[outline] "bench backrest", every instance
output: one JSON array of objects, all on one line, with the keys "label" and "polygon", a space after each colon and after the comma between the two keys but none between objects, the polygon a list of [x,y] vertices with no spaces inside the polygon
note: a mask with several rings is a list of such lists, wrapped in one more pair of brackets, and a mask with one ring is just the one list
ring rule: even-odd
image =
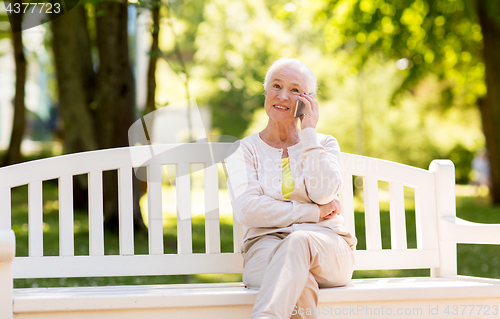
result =
[{"label": "bench backrest", "polygon": [[[29,257],[15,257],[13,264],[13,278],[77,277],[159,275],[213,273],[239,273],[243,271],[242,258],[239,252],[242,237],[241,226],[235,221],[233,226],[234,252],[221,254],[219,211],[219,176],[216,162],[225,157],[232,144],[224,143],[195,143],[180,145],[161,145],[111,149],[66,155],[0,168],[0,229],[11,229],[11,188],[28,184],[28,221]],[[382,269],[438,268],[440,264],[436,207],[436,184],[433,172],[396,163],[357,155],[342,153],[343,169],[343,186],[340,196],[347,229],[355,233],[355,220],[353,194],[353,175],[363,179],[364,214],[366,238],[366,250],[357,250],[357,270]],[[147,161],[148,233],[149,255],[134,255],[132,186],[135,166],[134,154],[143,154],[146,147],[153,154],[158,154]],[[104,255],[102,173],[108,170],[117,170],[118,175],[119,213],[119,255]],[[178,245],[177,254],[164,254],[162,211],[162,190],[161,177],[163,164],[174,164],[176,169],[177,241]],[[89,202],[89,256],[74,256],[73,175],[88,174]],[[59,179],[59,256],[43,256],[43,214],[42,181]],[[191,201],[198,200],[191,197],[190,164],[202,163],[204,167],[204,186],[206,253],[192,253]],[[382,249],[378,180],[389,182],[391,243],[390,249]],[[408,249],[405,215],[404,186],[415,189],[415,203],[417,248]],[[176,147],[183,147],[183,152],[175,152]]]}]

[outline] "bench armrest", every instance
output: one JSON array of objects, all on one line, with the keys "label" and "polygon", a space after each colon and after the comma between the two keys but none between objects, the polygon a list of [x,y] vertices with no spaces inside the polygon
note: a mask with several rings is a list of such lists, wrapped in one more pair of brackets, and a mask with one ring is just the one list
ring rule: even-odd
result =
[{"label": "bench armrest", "polygon": [[485,224],[472,222],[453,216],[443,216],[444,224],[446,232],[445,236],[448,241],[459,243],[488,244],[500,244],[500,224]]}]

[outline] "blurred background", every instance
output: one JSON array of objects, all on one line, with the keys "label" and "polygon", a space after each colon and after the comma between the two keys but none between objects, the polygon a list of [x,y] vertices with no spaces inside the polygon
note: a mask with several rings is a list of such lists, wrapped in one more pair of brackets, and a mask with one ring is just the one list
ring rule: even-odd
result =
[{"label": "blurred background", "polygon": [[[286,56],[302,60],[316,73],[319,84],[320,120],[317,131],[335,136],[344,152],[376,157],[427,169],[433,159],[449,157],[456,165],[458,215],[473,221],[500,223],[500,94],[500,1],[476,0],[146,0],[113,1],[81,0],[68,12],[49,22],[30,28],[17,16],[8,16],[8,4],[19,0],[12,0],[0,5],[0,165],[5,166],[24,161],[70,153],[128,145],[127,132],[132,123],[145,114],[189,98],[195,97],[207,134],[242,137],[262,130],[268,121],[264,111],[263,79],[268,66],[279,57]],[[500,278],[500,251],[493,245],[479,251],[462,244],[459,273]],[[47,233],[50,228],[50,213],[57,214],[57,182],[53,191],[45,192]],[[116,199],[105,202],[107,228],[112,233],[116,228]],[[85,211],[85,179],[75,178],[75,205]],[[17,207],[19,218],[13,225],[21,235],[24,228],[24,201],[20,200]],[[138,185],[137,216],[145,190]],[[109,175],[103,182],[111,187],[117,176]],[[138,218],[135,225],[138,232],[147,226]],[[85,217],[81,218],[81,230],[85,235]]]}]

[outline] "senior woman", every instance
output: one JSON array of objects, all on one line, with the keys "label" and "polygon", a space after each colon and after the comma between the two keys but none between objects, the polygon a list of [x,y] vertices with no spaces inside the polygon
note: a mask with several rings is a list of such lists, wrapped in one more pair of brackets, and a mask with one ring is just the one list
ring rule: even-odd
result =
[{"label": "senior woman", "polygon": [[[272,64],[265,77],[265,111],[269,118],[267,126],[261,132],[242,139],[237,150],[228,158],[229,182],[236,218],[243,226],[244,231],[242,249],[244,260],[243,282],[247,288],[260,290],[252,312],[252,318],[316,318],[320,313],[317,307],[319,287],[332,287],[346,285],[351,279],[354,267],[354,251],[357,239],[345,229],[337,195],[341,186],[341,174],[340,149],[334,137],[317,133],[315,129],[319,118],[318,103],[314,98],[317,89],[316,76],[304,63],[296,59],[282,58]],[[293,118],[297,100],[305,103],[305,114],[298,118]]]}]

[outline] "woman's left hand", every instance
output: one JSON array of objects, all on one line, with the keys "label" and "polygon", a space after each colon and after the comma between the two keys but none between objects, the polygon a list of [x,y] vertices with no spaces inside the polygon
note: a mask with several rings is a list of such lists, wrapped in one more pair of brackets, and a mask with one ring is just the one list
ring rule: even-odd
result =
[{"label": "woman's left hand", "polygon": [[[341,210],[340,200],[336,198],[330,202],[324,205],[318,205],[320,208],[320,220],[323,220],[332,218],[339,214],[340,214]],[[321,212],[323,211],[324,213]]]},{"label": "woman's left hand", "polygon": [[317,123],[319,118],[319,108],[318,103],[313,96],[306,93],[301,93],[298,99],[305,103],[306,109],[304,115],[300,116],[301,124],[301,129],[307,128],[309,127],[316,128]]}]

